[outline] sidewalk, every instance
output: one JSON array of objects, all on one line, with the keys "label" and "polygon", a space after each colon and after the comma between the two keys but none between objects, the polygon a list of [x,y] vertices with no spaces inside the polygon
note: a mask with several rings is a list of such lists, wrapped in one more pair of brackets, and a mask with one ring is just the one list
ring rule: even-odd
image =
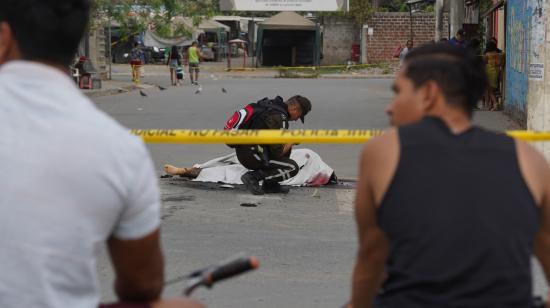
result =
[{"label": "sidewalk", "polygon": [[[231,78],[275,78],[282,77],[280,73],[290,73],[285,77],[296,78],[312,78],[312,74],[317,78],[392,78],[393,78],[397,67],[393,64],[380,64],[379,66],[370,68],[361,68],[345,70],[345,67],[337,68],[329,67],[331,68],[311,69],[282,69],[274,67],[265,67],[255,68],[250,65],[243,69],[242,60],[240,65],[232,65],[232,70],[227,70],[227,64],[224,62],[207,62],[201,63],[201,74],[213,74],[217,76]],[[148,64],[143,67],[146,76],[168,76],[169,70],[166,65],[160,65]],[[112,64],[112,76],[131,76],[130,66],[126,64]]]},{"label": "sidewalk", "polygon": [[[209,76],[214,79],[221,78],[305,78],[340,79],[390,79],[394,78],[396,68],[392,65],[383,64],[379,67],[365,68],[360,68],[348,70],[342,68],[298,69],[260,68],[248,67],[243,69],[242,60],[233,60],[232,64],[233,70],[227,70],[227,62],[205,62],[201,64],[201,74],[204,76]],[[106,80],[102,81],[102,89],[82,90],[88,97],[95,97],[111,95],[132,91],[154,87],[146,83],[136,85],[132,82],[119,80],[131,76],[131,70],[129,64],[113,64],[111,69],[113,80]],[[155,77],[164,76],[168,78],[169,68],[165,65],[148,64],[143,67],[145,77]]]},{"label": "sidewalk", "polygon": [[137,90],[138,89],[145,89],[154,87],[153,85],[145,84],[141,84],[137,85],[131,82],[122,81],[114,80],[102,80],[102,85],[100,89],[91,89],[93,90],[83,89],[82,92],[90,98],[96,97],[114,95],[121,93],[124,93]]}]

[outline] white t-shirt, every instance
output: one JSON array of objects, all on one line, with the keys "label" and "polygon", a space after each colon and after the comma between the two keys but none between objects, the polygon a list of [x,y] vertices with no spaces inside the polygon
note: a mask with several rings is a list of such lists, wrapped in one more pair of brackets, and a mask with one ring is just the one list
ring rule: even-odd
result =
[{"label": "white t-shirt", "polygon": [[400,53],[400,64],[401,66],[404,61],[406,57],[411,50],[407,47],[405,47]]},{"label": "white t-shirt", "polygon": [[97,307],[100,295],[96,270],[96,257],[101,246],[111,234],[121,239],[137,239],[147,235],[159,228],[159,193],[152,161],[142,141],[95,107],[93,103],[80,92],[73,81],[59,70],[35,62],[13,61],[0,67],[0,308],[58,307],[87,308]]}]

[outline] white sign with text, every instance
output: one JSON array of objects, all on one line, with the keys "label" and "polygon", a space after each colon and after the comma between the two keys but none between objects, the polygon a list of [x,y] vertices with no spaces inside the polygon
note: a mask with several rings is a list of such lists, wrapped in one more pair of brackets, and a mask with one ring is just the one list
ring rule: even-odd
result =
[{"label": "white sign with text", "polygon": [[220,0],[220,10],[225,11],[348,11],[348,0]]},{"label": "white sign with text", "polygon": [[529,66],[529,80],[540,81],[544,81],[544,73],[545,67],[544,63],[531,63]]}]

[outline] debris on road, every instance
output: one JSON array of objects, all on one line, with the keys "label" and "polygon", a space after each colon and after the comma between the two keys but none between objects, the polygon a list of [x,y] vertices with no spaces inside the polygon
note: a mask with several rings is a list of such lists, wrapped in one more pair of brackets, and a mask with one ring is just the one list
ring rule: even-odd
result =
[{"label": "debris on road", "polygon": [[319,189],[316,188],[311,196],[315,198],[320,198],[320,196]]}]

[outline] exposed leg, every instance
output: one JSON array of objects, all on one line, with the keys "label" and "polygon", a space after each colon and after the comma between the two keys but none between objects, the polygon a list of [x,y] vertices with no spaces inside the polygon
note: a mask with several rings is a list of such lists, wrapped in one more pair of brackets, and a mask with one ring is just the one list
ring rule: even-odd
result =
[{"label": "exposed leg", "polygon": [[201,169],[197,168],[182,168],[167,164],[164,167],[164,172],[165,170],[166,174],[173,175],[177,175],[186,177],[195,178],[200,174]]}]

